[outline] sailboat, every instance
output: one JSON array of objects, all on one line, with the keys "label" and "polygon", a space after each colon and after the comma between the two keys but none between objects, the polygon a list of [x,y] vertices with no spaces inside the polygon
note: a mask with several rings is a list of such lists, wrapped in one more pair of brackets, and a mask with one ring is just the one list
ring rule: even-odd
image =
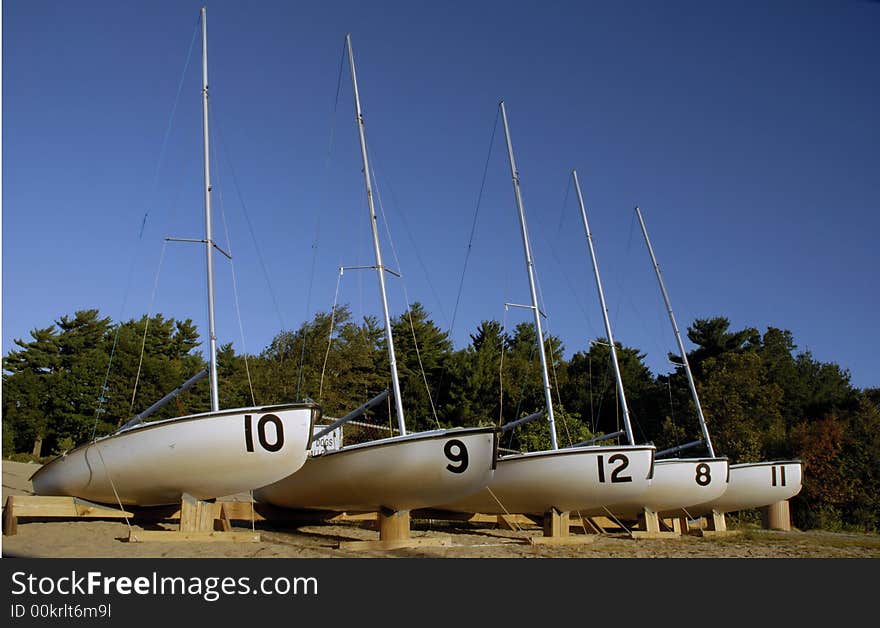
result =
[{"label": "sailboat", "polygon": [[[658,452],[654,467],[654,474],[650,487],[637,499],[613,505],[609,510],[617,517],[623,519],[634,519],[646,515],[671,516],[687,514],[689,507],[715,499],[725,491],[728,467],[728,459],[714,457],[710,439],[701,415],[704,437],[710,456],[706,458],[659,459],[663,452]],[[572,177],[579,205],[591,259],[617,386],[621,409],[626,425],[630,425],[629,413],[610,322],[599,273],[597,259],[581,190],[576,170],[572,170]]]},{"label": "sailboat", "polygon": [[[72,496],[95,502],[139,506],[152,506],[179,503],[184,492],[198,499],[209,499],[241,492],[272,482],[297,471],[305,462],[313,424],[320,418],[320,407],[313,403],[299,403],[220,410],[217,380],[216,337],[214,325],[213,250],[216,246],[212,238],[210,162],[209,156],[206,8],[201,9],[202,45],[202,91],[204,167],[205,235],[210,351],[210,366],[111,434],[65,452],[36,471],[31,478],[36,495]],[[210,380],[211,412],[148,422],[143,420],[206,375]]]},{"label": "sailboat", "polygon": [[383,309],[386,342],[391,372],[392,392],[384,392],[318,432],[316,438],[358,416],[367,409],[393,394],[399,435],[324,451],[311,455],[301,471],[255,490],[255,499],[280,507],[340,511],[375,511],[384,509],[399,512],[427,508],[468,495],[486,486],[492,477],[495,464],[496,432],[494,427],[441,429],[407,434],[384,277],[387,270],[383,264],[373,197],[365,134],[350,35],[345,36],[352,83],[375,261]]},{"label": "sailboat", "polygon": [[[546,354],[544,350],[540,311],[538,305],[531,250],[520,188],[519,174],[516,167],[504,101],[499,104],[504,128],[516,204],[519,218],[532,305],[542,371],[546,415],[550,427],[551,449],[499,456],[494,476],[488,487],[466,499],[443,505],[438,509],[459,512],[494,514],[526,514],[543,515],[554,510],[562,512],[602,510],[614,504],[638,499],[651,486],[654,463],[654,445],[634,445],[629,420],[625,417],[629,445],[609,446],[582,444],[564,448],[558,447]],[[540,417],[543,413],[537,413],[508,424],[501,429],[511,429],[521,422]]]},{"label": "sailboat", "polygon": [[[721,514],[765,506],[789,499],[799,493],[802,486],[803,466],[801,460],[779,460],[751,463],[730,464],[726,491],[713,499],[708,499],[687,509],[692,516],[702,516],[713,513]],[[676,323],[660,271],[641,211],[637,206],[635,209],[676,338],[692,396],[697,412],[710,456],[715,456],[709,437],[705,419],[699,399],[679,329]]]}]

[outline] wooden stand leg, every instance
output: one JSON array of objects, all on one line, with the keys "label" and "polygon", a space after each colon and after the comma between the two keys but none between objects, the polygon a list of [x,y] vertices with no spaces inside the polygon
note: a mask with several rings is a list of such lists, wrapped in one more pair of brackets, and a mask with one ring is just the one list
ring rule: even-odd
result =
[{"label": "wooden stand leg", "polygon": [[765,529],[787,531],[791,531],[789,503],[786,499],[767,506],[763,510],[762,514],[763,524]]},{"label": "wooden stand leg", "polygon": [[398,511],[382,508],[378,514],[379,540],[355,541],[340,542],[339,549],[359,551],[366,550],[388,550],[430,546],[452,546],[452,540],[449,536],[426,538],[411,538],[411,516],[409,511]]},{"label": "wooden stand leg", "polygon": [[726,520],[724,514],[713,511],[711,514],[707,515],[707,525],[706,530],[713,532],[727,532]]},{"label": "wooden stand leg", "polygon": [[218,519],[214,523],[214,528],[221,531],[228,532],[232,530],[232,524],[229,510],[224,502],[223,504],[220,504],[219,515]]},{"label": "wooden stand leg", "polygon": [[644,531],[650,533],[660,533],[660,524],[658,514],[644,507],[642,514],[639,519],[641,525]]},{"label": "wooden stand leg", "polygon": [[690,530],[689,521],[688,517],[684,516],[679,516],[681,517],[676,518],[676,524],[678,531],[682,534],[688,534]]},{"label": "wooden stand leg", "polygon": [[393,511],[382,508],[378,516],[380,541],[397,541],[411,539],[411,520],[409,511]]},{"label": "wooden stand leg", "polygon": [[[152,530],[132,531],[129,536],[130,542],[158,541],[212,541],[261,542],[261,535],[257,532],[242,532],[232,531],[228,513],[225,509],[225,505],[196,499],[193,495],[184,493],[181,498],[180,519],[177,531]],[[215,525],[221,529],[215,532]]]},{"label": "wooden stand leg", "polygon": [[726,521],[724,513],[719,513],[714,511],[704,517],[706,518],[706,525],[697,533],[703,536],[720,536],[736,534],[739,532],[735,531],[729,531],[726,525]]},{"label": "wooden stand leg", "polygon": [[570,512],[561,512],[554,508],[544,514],[543,525],[543,537],[530,537],[531,544],[582,544],[594,542],[596,537],[592,535],[584,535],[570,536]]},{"label": "wooden stand leg", "polygon": [[3,524],[3,535],[13,535],[17,534],[17,517],[14,511],[14,496],[8,496],[4,507]]},{"label": "wooden stand leg", "polygon": [[209,532],[213,531],[214,509],[214,504],[199,500],[189,494],[183,493],[181,501],[181,506],[179,526],[179,532]]},{"label": "wooden stand leg", "polygon": [[643,508],[643,511],[639,518],[639,525],[642,530],[635,530],[631,532],[631,538],[647,538],[656,539],[674,537],[680,536],[680,532],[674,530],[662,530],[660,519],[657,513],[648,508]]},{"label": "wooden stand leg", "polygon": [[545,537],[552,537],[557,538],[569,536],[569,522],[570,516],[568,512],[561,512],[555,509],[553,509],[544,514],[543,529],[543,533]]}]

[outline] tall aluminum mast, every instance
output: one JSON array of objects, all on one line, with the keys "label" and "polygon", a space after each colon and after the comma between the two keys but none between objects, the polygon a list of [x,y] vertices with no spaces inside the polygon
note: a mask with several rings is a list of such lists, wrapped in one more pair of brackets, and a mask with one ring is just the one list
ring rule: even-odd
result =
[{"label": "tall aluminum mast", "polygon": [[541,314],[538,305],[530,245],[521,195],[519,177],[515,163],[513,149],[503,100],[499,105],[501,110],[516,201],[520,222],[527,270],[529,281],[535,323],[538,340],[539,353],[542,366],[542,372],[545,400],[550,428],[551,442],[553,450],[558,449],[557,439],[546,355],[544,345],[544,339],[540,320]]},{"label": "tall aluminum mast", "polygon": [[371,179],[366,146],[364,121],[361,109],[351,42],[350,34],[346,34],[346,40],[347,50],[350,64],[350,68],[363,166],[363,171],[370,216],[370,222],[372,233],[376,265],[382,301],[388,351],[398,426],[401,435],[405,435],[406,431],[400,389],[390,318],[385,285],[384,268],[382,260],[377,223],[371,184]]},{"label": "tall aluminum mast", "polygon": [[659,267],[654,253],[640,209],[637,205],[635,209],[637,214],[643,234],[667,309],[671,324],[674,331],[687,376],[688,382],[697,411],[704,440],[710,457],[714,459],[715,455],[693,378],[680,332],[675,319],[668,295],[666,291]]},{"label": "tall aluminum mast", "polygon": [[602,287],[592,236],[588,222],[584,203],[576,171],[572,169],[572,175],[579,204],[592,262],[607,338],[611,351],[611,357],[616,379],[618,392],[623,415],[625,430],[630,445],[634,445],[634,438],[620,370],[605,299]]},{"label": "tall aluminum mast", "polygon": [[209,336],[209,356],[210,368],[209,373],[211,404],[211,408],[213,412],[219,411],[219,402],[217,376],[216,341],[214,307],[213,247],[212,230],[210,156],[208,121],[208,93],[206,7],[202,7],[201,12],[202,38],[202,72],[203,76],[202,87],[203,117],[204,177],[205,221],[205,233],[207,280]]}]

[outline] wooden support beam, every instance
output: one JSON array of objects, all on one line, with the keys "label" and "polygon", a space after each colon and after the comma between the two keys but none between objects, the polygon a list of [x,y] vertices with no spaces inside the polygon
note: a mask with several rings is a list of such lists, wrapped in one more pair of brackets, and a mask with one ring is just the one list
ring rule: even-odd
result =
[{"label": "wooden support beam", "polygon": [[697,530],[696,534],[703,537],[716,536],[723,536],[739,534],[739,531],[727,530],[725,515],[714,511],[705,517],[706,523]]},{"label": "wooden support beam", "polygon": [[786,499],[767,506],[762,509],[762,516],[763,528],[771,530],[791,531],[791,525],[789,503]]},{"label": "wooden support beam", "polygon": [[543,536],[539,537],[530,537],[529,542],[533,545],[561,545],[584,544],[591,543],[595,541],[597,537],[591,534],[575,535],[570,535],[570,528],[571,524],[570,513],[566,512],[561,512],[556,509],[552,509],[545,513],[543,523]]},{"label": "wooden support beam", "polygon": [[442,537],[427,537],[411,538],[396,540],[382,540],[344,541],[339,543],[339,549],[351,551],[390,550],[424,547],[450,547],[453,545],[452,538],[447,535]]},{"label": "wooden support beam", "polygon": [[591,535],[576,535],[561,537],[550,537],[546,536],[534,537],[530,537],[529,540],[530,544],[535,545],[570,545],[589,544],[595,542],[598,536],[590,534]]},{"label": "wooden support beam", "polygon": [[665,539],[678,538],[682,535],[673,531],[661,531],[653,532],[638,530],[632,530],[630,533],[631,538],[636,539]]},{"label": "wooden support beam", "polygon": [[633,530],[630,534],[632,538],[651,539],[675,538],[680,536],[680,532],[670,529],[663,525],[657,513],[647,508],[643,508],[643,510],[639,517],[639,530]]},{"label": "wooden support beam", "polygon": [[6,501],[4,506],[3,521],[3,535],[13,535],[17,534],[17,517],[14,513],[14,496],[9,496]]},{"label": "wooden support beam", "polygon": [[544,513],[543,528],[544,537],[560,538],[569,536],[569,529],[570,523],[569,512],[561,512],[554,508]]},{"label": "wooden support beam", "polygon": [[[429,509],[420,509],[411,511],[411,518],[418,520],[460,521],[478,524],[482,523],[489,524],[499,524],[499,526],[504,527],[508,524],[515,525],[535,525],[534,518],[520,514],[509,514],[501,515],[478,513],[468,513]],[[501,522],[503,516],[505,523]],[[541,525],[542,519],[537,523]]]},{"label": "wooden support beam", "polygon": [[261,542],[261,536],[259,532],[245,531],[190,531],[186,532],[171,530],[132,530],[128,538],[128,542],[250,542]]},{"label": "wooden support beam", "polygon": [[726,521],[724,513],[719,513],[713,510],[706,518],[707,523],[705,528],[707,531],[718,532],[723,532],[727,531]]},{"label": "wooden support beam", "polygon": [[602,533],[608,534],[614,532],[625,532],[627,531],[619,522],[615,521],[609,517],[603,516],[596,516],[587,518],[594,528],[598,530]]},{"label": "wooden support beam", "polygon": [[582,529],[586,529],[588,534],[594,534],[599,535],[608,533],[605,527],[608,521],[606,518],[592,517],[583,517],[578,520]]},{"label": "wooden support beam", "polygon": [[672,529],[680,534],[687,534],[689,530],[689,525],[687,516],[679,516],[671,519],[669,523]]},{"label": "wooden support beam", "polygon": [[411,538],[411,511],[395,511],[383,508],[378,513],[379,540],[345,541],[339,543],[339,549],[354,551],[389,550],[433,546],[449,546],[453,545],[451,536]]},{"label": "wooden support beam", "polygon": [[394,511],[382,508],[378,514],[379,530],[380,540],[385,541],[399,541],[406,540],[411,538],[411,519],[409,511]]},{"label": "wooden support beam", "polygon": [[8,496],[7,505],[12,505],[16,516],[37,517],[69,517],[92,518],[119,518],[132,517],[133,513],[129,511],[68,496]]},{"label": "wooden support beam", "polygon": [[[180,506],[152,508],[131,508],[124,510],[68,496],[8,496],[5,503],[3,519],[3,533],[9,535],[16,535],[19,517],[70,519],[87,519],[91,518],[144,520],[151,521],[173,518],[179,519],[179,529],[175,531],[142,531],[134,533],[134,540],[206,541],[231,541],[246,542],[259,541],[259,533],[233,531],[230,514],[233,509],[227,506],[230,502],[205,502],[185,493],[182,497]],[[221,529],[215,532],[215,526]]]},{"label": "wooden support beam", "polygon": [[638,518],[639,524],[643,531],[650,533],[657,533],[661,532],[659,518],[657,513],[647,508],[643,508]]},{"label": "wooden support beam", "polygon": [[13,535],[17,533],[18,517],[53,518],[73,519],[80,518],[129,518],[133,516],[132,512],[68,496],[47,496],[9,495],[4,506],[4,514],[3,533],[7,535]]},{"label": "wooden support beam", "polygon": [[214,503],[207,502],[199,500],[190,494],[184,493],[181,498],[181,505],[179,527],[180,532],[213,532],[213,522],[219,514],[219,507],[215,507]]},{"label": "wooden support beam", "polygon": [[221,531],[228,532],[232,531],[232,524],[229,516],[229,512],[225,503],[221,503],[218,517],[215,524],[215,530],[219,529]]},{"label": "wooden support beam", "polygon": [[228,501],[220,502],[227,510],[228,515],[231,520],[252,521],[267,521],[305,524],[322,523],[376,521],[378,517],[377,512],[358,512],[352,513],[335,511],[290,509],[277,507],[269,504],[259,503]]},{"label": "wooden support beam", "polygon": [[571,517],[570,522],[570,526],[587,535],[597,535],[601,534],[605,531],[596,524],[592,518],[588,517]]}]

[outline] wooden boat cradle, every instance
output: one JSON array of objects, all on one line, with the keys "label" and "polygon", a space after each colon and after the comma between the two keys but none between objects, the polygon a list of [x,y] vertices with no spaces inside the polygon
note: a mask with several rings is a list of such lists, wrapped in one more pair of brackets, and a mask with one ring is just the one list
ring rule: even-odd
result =
[{"label": "wooden boat cradle", "polygon": [[[260,531],[233,528],[233,522],[272,522],[326,524],[359,523],[377,530],[380,536],[377,540],[341,541],[337,549],[353,551],[370,550],[389,550],[414,547],[455,545],[452,536],[411,537],[411,519],[470,522],[515,531],[537,525],[542,527],[542,536],[524,535],[522,541],[533,545],[593,543],[601,535],[621,535],[636,539],[654,539],[676,537],[685,534],[716,536],[736,533],[727,529],[724,514],[716,514],[692,522],[685,518],[661,518],[648,510],[631,529],[608,517],[581,517],[575,513],[551,511],[541,517],[515,514],[495,515],[428,510],[405,512],[386,511],[355,513],[282,509],[267,504],[236,501],[203,501],[184,494],[180,506],[120,509],[68,496],[11,495],[5,501],[3,517],[3,535],[16,535],[19,518],[72,520],[87,519],[124,519],[135,522],[178,521],[178,530],[131,530],[128,542],[170,541],[189,542],[261,542]],[[762,508],[763,527],[767,529],[791,531],[789,503],[784,501]]]}]

